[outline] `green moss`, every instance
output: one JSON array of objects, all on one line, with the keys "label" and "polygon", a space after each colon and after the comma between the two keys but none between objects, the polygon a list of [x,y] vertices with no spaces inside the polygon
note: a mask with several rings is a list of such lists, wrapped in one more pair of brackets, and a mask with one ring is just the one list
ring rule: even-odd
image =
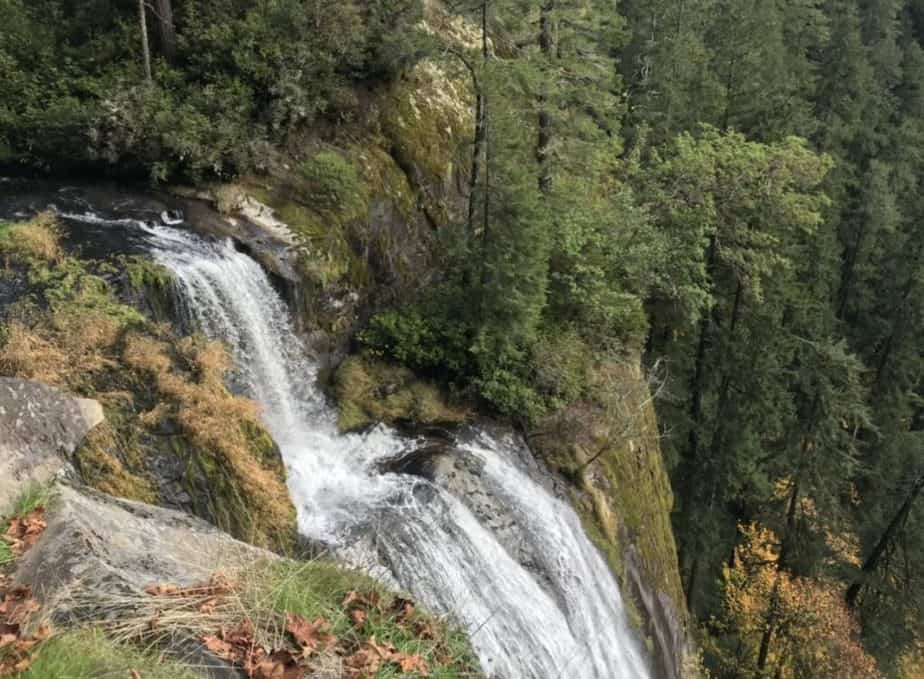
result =
[{"label": "green moss", "polygon": [[450,76],[433,62],[423,62],[404,78],[395,81],[381,98],[379,122],[383,133],[389,141],[392,154],[409,177],[418,194],[418,198],[431,220],[441,225],[448,224],[452,218],[449,195],[453,189],[454,176],[467,171],[465,150],[473,135],[473,126],[467,80]]},{"label": "green moss", "polygon": [[464,408],[450,404],[436,385],[419,379],[409,369],[374,359],[368,356],[355,356],[347,359],[338,369],[334,377],[334,392],[337,399],[339,411],[338,426],[344,431],[358,430],[378,422],[390,424],[401,423],[410,423],[422,425],[435,424],[457,424],[465,421],[468,414]]},{"label": "green moss", "polygon": [[134,256],[122,258],[122,262],[127,275],[130,289],[135,292],[143,293],[154,290],[163,293],[171,290],[173,283],[173,275],[167,268],[146,258]]},{"label": "green moss", "polygon": [[[108,408],[107,422],[95,428],[86,438],[74,455],[74,462],[84,483],[113,496],[154,504],[158,502],[160,496],[153,484],[146,476],[147,471],[145,462],[140,454],[140,445],[119,445],[118,428],[113,427],[111,423],[121,419]],[[123,423],[122,430],[138,425],[135,423]],[[129,463],[123,462],[118,455],[129,458]]]},{"label": "green moss", "polygon": [[[298,536],[296,511],[287,493],[285,482],[286,474],[279,448],[265,429],[253,422],[244,422],[241,426],[248,443],[248,452],[263,470],[272,474],[282,481],[278,488],[283,496],[267,498],[263,489],[257,490],[248,487],[248,479],[244,478],[223,459],[206,451],[187,449],[189,464],[185,481],[192,497],[205,497],[206,501],[202,514],[209,517],[216,525],[237,538],[282,554],[294,554]],[[254,501],[259,497],[277,507]],[[277,511],[279,506],[284,507],[282,512]]]},{"label": "green moss", "polygon": [[53,637],[38,648],[34,656],[32,666],[23,673],[16,675],[20,679],[50,679],[55,678],[80,679],[99,679],[103,677],[127,678],[133,670],[145,679],[195,679],[198,675],[191,669],[176,663],[167,661],[154,653],[130,646],[115,643],[100,632],[88,631],[73,631]]},{"label": "green moss", "polygon": [[366,185],[361,180],[358,172],[350,160],[339,152],[331,149],[325,149],[314,154],[299,165],[298,172],[300,179],[301,198],[307,204],[319,210],[333,210],[343,214],[348,219],[353,215],[362,215],[367,211],[369,198]]}]

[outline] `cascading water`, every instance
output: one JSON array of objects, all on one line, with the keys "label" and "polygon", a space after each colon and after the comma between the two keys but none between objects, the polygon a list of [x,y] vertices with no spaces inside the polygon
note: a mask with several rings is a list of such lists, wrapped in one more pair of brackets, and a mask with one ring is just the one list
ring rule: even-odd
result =
[{"label": "cascading water", "polygon": [[[416,445],[381,425],[366,434],[342,435],[337,431],[335,413],[316,386],[318,367],[305,353],[293,331],[289,312],[260,265],[228,243],[207,241],[183,230],[134,222],[150,237],[156,259],[174,272],[184,313],[204,333],[228,343],[237,367],[238,386],[261,404],[264,421],[283,452],[300,531],[349,560],[351,543],[372,531],[381,566],[374,573],[405,588],[432,610],[449,615],[466,630],[487,675],[508,679],[631,679],[649,677],[648,662],[628,626],[619,589],[601,556],[587,539],[572,508],[549,493],[514,464],[509,442],[484,434],[459,446],[483,464],[483,480],[523,527],[547,580],[543,585],[505,550],[497,539],[456,496],[418,476],[379,472],[376,464]],[[72,219],[99,219],[86,215],[68,215]]]}]

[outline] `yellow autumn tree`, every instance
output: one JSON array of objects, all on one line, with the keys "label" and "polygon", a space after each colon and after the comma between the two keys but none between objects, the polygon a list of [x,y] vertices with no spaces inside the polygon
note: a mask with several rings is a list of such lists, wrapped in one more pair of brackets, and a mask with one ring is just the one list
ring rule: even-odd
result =
[{"label": "yellow autumn tree", "polygon": [[[723,569],[724,591],[723,625],[734,631],[740,641],[733,658],[725,658],[726,664],[734,664],[735,676],[783,679],[875,679],[881,677],[875,661],[860,644],[858,625],[843,602],[843,586],[824,580],[793,576],[779,566],[780,541],[774,532],[756,523],[738,526],[743,537],[735,553],[734,564]],[[770,627],[771,631],[766,665],[760,673],[757,664],[761,644]]]}]

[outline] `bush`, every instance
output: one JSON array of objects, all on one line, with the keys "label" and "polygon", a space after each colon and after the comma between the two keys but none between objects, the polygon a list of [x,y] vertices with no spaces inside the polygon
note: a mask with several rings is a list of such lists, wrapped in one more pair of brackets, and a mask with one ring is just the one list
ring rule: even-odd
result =
[{"label": "bush", "polygon": [[342,155],[333,151],[321,151],[302,163],[298,172],[305,181],[305,185],[302,191],[302,199],[309,204],[324,209],[335,209],[345,204],[349,206],[365,203],[368,199],[365,193],[365,188],[354,166]]},{"label": "bush", "polygon": [[467,354],[465,330],[461,322],[455,322],[433,315],[425,315],[419,309],[408,308],[401,311],[390,310],[377,315],[372,318],[367,329],[360,335],[360,339],[375,355],[391,358],[413,369],[438,374],[442,377],[454,378],[465,373],[469,367],[470,358]]}]

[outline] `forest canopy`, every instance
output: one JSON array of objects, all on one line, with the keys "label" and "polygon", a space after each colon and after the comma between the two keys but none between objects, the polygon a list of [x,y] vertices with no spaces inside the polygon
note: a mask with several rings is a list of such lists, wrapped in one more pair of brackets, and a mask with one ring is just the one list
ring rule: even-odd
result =
[{"label": "forest canopy", "polygon": [[717,677],[921,677],[924,669],[924,295],[924,0],[487,0],[443,3],[470,21],[472,44],[447,46],[423,22],[430,1],[403,0],[0,0],[0,165],[14,169],[128,171],[157,182],[214,180],[263,171],[271,156],[295,150],[307,135],[355,125],[362,92],[399,77],[422,59],[453,57],[467,83],[474,122],[467,148],[466,207],[436,238],[442,275],[424,294],[378,312],[358,339],[367,351],[404,363],[532,429],[550,413],[588,397],[588,373],[604,361],[638,352],[664,383],[658,408],[675,496],[674,526],[687,605],[696,618],[707,665]]}]

